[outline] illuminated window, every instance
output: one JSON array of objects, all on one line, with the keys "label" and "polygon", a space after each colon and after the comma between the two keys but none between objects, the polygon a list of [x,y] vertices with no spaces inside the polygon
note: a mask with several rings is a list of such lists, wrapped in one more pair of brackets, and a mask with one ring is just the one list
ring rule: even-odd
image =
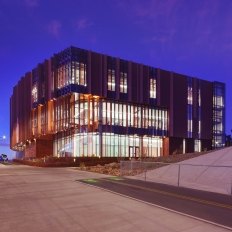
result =
[{"label": "illuminated window", "polygon": [[196,139],[195,141],[194,139],[194,151],[197,152],[201,152],[201,141]]},{"label": "illuminated window", "polygon": [[219,108],[224,106],[223,99],[223,97],[221,96],[214,96],[213,101],[214,101],[214,105],[218,107]]},{"label": "illuminated window", "polygon": [[192,90],[192,86],[188,86],[188,104],[192,105],[193,103],[193,99]]},{"label": "illuminated window", "polygon": [[200,136],[201,132],[201,121],[199,119],[198,124],[198,133]]},{"label": "illuminated window", "polygon": [[192,128],[193,124],[193,121],[192,120],[188,120],[188,137],[192,137],[192,136],[193,126]]},{"label": "illuminated window", "polygon": [[79,85],[83,85],[86,86],[86,65],[82,63],[80,63],[80,74],[79,81]]},{"label": "illuminated window", "polygon": [[71,82],[72,84],[76,84],[85,86],[87,85],[86,76],[86,64],[78,62],[74,61],[76,62],[72,62],[72,75]]},{"label": "illuminated window", "polygon": [[193,85],[192,78],[188,78],[187,81],[187,104],[188,102],[187,109],[187,125],[188,137],[190,138],[192,137],[193,127]]},{"label": "illuminated window", "polygon": [[32,103],[34,103],[38,101],[38,88],[36,83],[32,88],[31,94],[32,98]]},{"label": "illuminated window", "polygon": [[201,106],[201,89],[199,89],[198,92],[198,105]]},{"label": "illuminated window", "polygon": [[225,140],[225,109],[224,105],[225,93],[225,87],[223,83],[218,82],[214,82],[213,102],[213,147],[220,147],[224,146]]},{"label": "illuminated window", "polygon": [[71,75],[70,74],[70,63],[66,63],[68,64],[65,64],[57,69],[57,87],[60,88],[61,88],[69,84],[69,80]]},{"label": "illuminated window", "polygon": [[150,98],[156,98],[156,79],[152,78],[150,78]]},{"label": "illuminated window", "polygon": [[113,91],[115,91],[115,70],[108,69],[108,90]]},{"label": "illuminated window", "polygon": [[120,92],[123,93],[127,93],[127,73],[121,72],[120,73]]},{"label": "illuminated window", "polygon": [[188,106],[187,111],[188,115],[188,119],[187,123],[188,121],[187,127],[188,133],[188,137],[190,138],[192,137],[193,127],[193,118],[192,109],[193,111],[192,107],[193,109],[192,105],[188,105],[187,108]]}]

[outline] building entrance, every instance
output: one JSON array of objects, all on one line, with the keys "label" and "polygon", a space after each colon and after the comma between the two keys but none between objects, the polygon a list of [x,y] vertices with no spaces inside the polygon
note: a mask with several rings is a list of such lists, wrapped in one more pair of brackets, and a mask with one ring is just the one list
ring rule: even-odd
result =
[{"label": "building entrance", "polygon": [[131,158],[135,157],[133,158],[138,158],[139,156],[139,147],[137,146],[129,146],[129,157]]}]

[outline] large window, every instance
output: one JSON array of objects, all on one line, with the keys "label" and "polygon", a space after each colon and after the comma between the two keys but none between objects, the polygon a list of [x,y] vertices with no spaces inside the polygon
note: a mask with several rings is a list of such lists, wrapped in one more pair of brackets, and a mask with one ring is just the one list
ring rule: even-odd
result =
[{"label": "large window", "polygon": [[[76,93],[72,96],[67,96],[61,99],[57,99],[55,106],[55,118],[56,132],[61,132],[56,134],[56,140],[54,144],[54,154],[60,156],[107,156],[138,157],[142,156],[151,157],[160,156],[162,153],[162,138],[158,136],[166,136],[168,128],[168,117],[167,110],[163,109],[152,108],[145,105],[141,105],[131,104],[102,99],[100,97]],[[147,136],[133,135],[136,127],[136,131],[140,132],[140,129],[147,129]],[[129,135],[121,134],[122,131],[128,131]],[[33,129],[36,133],[36,124]]]},{"label": "large window", "polygon": [[123,93],[127,93],[127,73],[123,72],[120,72],[120,92]]},{"label": "large window", "polygon": [[[189,85],[188,88],[188,99],[187,97],[188,101],[188,104],[192,105],[193,103],[193,91],[192,93],[193,89],[192,91],[192,85]],[[188,83],[191,84],[191,83],[192,82]]]},{"label": "large window", "polygon": [[162,131],[164,132],[168,130],[168,117],[167,110],[159,109],[149,108],[145,106],[140,106],[129,104],[125,104],[114,102],[106,101],[102,101],[102,124],[105,125],[129,127],[140,128],[150,129],[156,131]]},{"label": "large window", "polygon": [[116,70],[108,69],[108,80],[107,89],[111,91],[115,91],[115,71]]},{"label": "large window", "polygon": [[102,125],[113,126],[129,127],[140,128],[148,129],[152,131],[156,134],[165,135],[168,129],[168,115],[167,110],[163,109],[151,108],[147,106],[136,105],[110,101],[111,100],[104,100],[97,97],[89,96],[91,95],[76,94],[75,96],[74,111],[73,116],[75,120],[71,118],[67,120],[70,116],[72,110],[69,110],[70,105],[71,104],[59,101],[56,104],[56,124],[61,126],[58,131],[62,129],[64,124],[70,122],[74,122],[77,127],[83,131],[83,127],[88,127],[88,131],[94,131],[98,130],[98,124],[101,123]]},{"label": "large window", "polygon": [[[59,156],[98,156],[99,154],[105,156],[130,156],[130,157],[142,155],[147,156],[157,156],[161,155],[162,139],[155,136],[166,136],[168,128],[168,117],[167,110],[163,109],[153,108],[143,105],[131,104],[102,99],[100,97],[76,93],[74,96],[68,96],[56,100],[55,109],[55,118],[56,132],[60,132],[56,135],[58,141],[55,147],[56,151]],[[142,144],[139,135],[133,135],[136,127],[139,134],[141,129],[146,129],[147,135]],[[64,133],[75,132],[74,141],[72,137],[59,138],[61,132]],[[128,131],[130,135],[119,135],[116,133],[122,133],[122,131]],[[102,153],[99,145],[99,141],[102,141]],[[103,133],[103,141],[99,138]],[[36,131],[36,126],[34,126],[34,131]]]},{"label": "large window", "polygon": [[150,78],[150,98],[154,98],[155,100],[156,96],[156,79],[152,78]]},{"label": "large window", "polygon": [[61,138],[57,138],[54,143],[54,155],[60,157],[98,157],[102,156],[103,157],[157,157],[162,155],[162,146],[163,148],[162,138],[157,136],[142,137],[135,135],[122,135],[110,133],[102,133],[101,141],[99,133],[92,132],[90,133],[80,133],[72,135],[65,136]]},{"label": "large window", "polygon": [[37,103],[39,99],[38,100],[39,92],[38,84],[39,80],[39,76],[38,69],[36,68],[32,70],[32,87],[31,94],[32,100],[32,104],[35,103]]},{"label": "large window", "polygon": [[213,99],[213,147],[220,147],[224,146],[225,142],[225,109],[224,105],[225,93],[225,85],[222,83],[218,82],[214,82],[213,88],[214,86]]},{"label": "large window", "polygon": [[194,152],[201,152],[201,141],[196,139],[194,141]]},{"label": "large window", "polygon": [[193,87],[192,78],[189,77],[187,81],[188,81],[187,91],[188,89],[187,96],[187,118],[188,116],[187,120],[187,124],[188,136],[190,138],[192,138],[193,126]]},{"label": "large window", "polygon": [[87,85],[86,76],[86,64],[85,64],[81,62],[73,61],[70,63],[71,62],[64,64],[57,69],[57,88],[61,88],[66,86],[70,84],[76,84],[85,86]]},{"label": "large window", "polygon": [[128,91],[127,87],[129,86],[127,86],[128,82],[128,62],[123,60],[120,60],[120,93],[127,93]]},{"label": "large window", "polygon": [[38,88],[37,83],[33,85],[31,93],[32,97],[32,103],[36,103],[38,100]]},{"label": "large window", "polygon": [[69,83],[70,78],[71,74],[70,63],[65,63],[67,64],[64,64],[57,69],[57,87],[60,88],[61,88],[68,85]]},{"label": "large window", "polygon": [[199,84],[198,95],[198,138],[201,138],[201,125],[202,127],[201,122],[201,88]]},{"label": "large window", "polygon": [[71,82],[72,84],[76,84],[85,86],[87,85],[86,78],[86,64],[85,64],[81,62],[73,61],[72,64],[72,77]]}]

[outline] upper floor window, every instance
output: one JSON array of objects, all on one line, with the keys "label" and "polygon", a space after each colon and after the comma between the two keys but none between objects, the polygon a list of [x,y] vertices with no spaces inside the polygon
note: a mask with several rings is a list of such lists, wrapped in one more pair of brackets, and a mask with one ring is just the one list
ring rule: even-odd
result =
[{"label": "upper floor window", "polygon": [[120,92],[123,93],[127,93],[127,73],[123,72],[120,72]]},{"label": "upper floor window", "polygon": [[107,89],[111,91],[115,91],[115,70],[108,69],[108,78]]},{"label": "upper floor window", "polygon": [[150,78],[150,98],[156,98],[156,79],[154,78]]},{"label": "upper floor window", "polygon": [[223,100],[223,96],[214,96],[213,98],[213,102],[217,109],[218,108],[225,106],[224,105]]},{"label": "upper floor window", "polygon": [[73,61],[72,64],[72,74],[71,83],[85,86],[87,85],[86,76],[86,64],[85,64],[81,62]]},{"label": "upper floor window", "polygon": [[61,88],[69,84],[69,80],[71,75],[70,74],[70,63],[67,63],[61,66],[57,69],[57,87],[60,88]]},{"label": "upper floor window", "polygon": [[34,103],[38,102],[39,88],[38,89],[39,75],[38,68],[36,68],[32,70],[32,87],[31,91],[32,103]]},{"label": "upper floor window", "polygon": [[190,86],[188,86],[188,95],[187,100],[188,98],[188,104],[192,105],[193,104],[193,100],[192,87]]},{"label": "upper floor window", "polygon": [[32,88],[31,94],[32,98],[32,103],[38,102],[38,89],[37,84],[34,84]]},{"label": "upper floor window", "polygon": [[200,108],[201,104],[201,89],[199,87],[198,92],[198,105]]},{"label": "upper floor window", "polygon": [[188,78],[188,85],[187,92],[188,90],[187,95],[187,100],[189,105],[192,105],[193,103],[193,94],[192,79],[190,78]]}]

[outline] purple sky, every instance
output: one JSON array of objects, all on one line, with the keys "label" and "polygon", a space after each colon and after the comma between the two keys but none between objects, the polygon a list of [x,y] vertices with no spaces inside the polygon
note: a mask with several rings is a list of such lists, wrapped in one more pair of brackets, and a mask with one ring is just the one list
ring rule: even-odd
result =
[{"label": "purple sky", "polygon": [[[226,0],[105,0],[0,0],[0,84],[1,101],[0,114],[0,136],[6,135],[9,141],[9,100],[13,87],[24,73],[29,71],[39,63],[53,54],[71,45],[126,59],[207,80],[217,80],[227,83],[227,118],[226,129],[229,134],[232,127],[230,119],[231,111],[230,100],[232,96],[230,89],[232,85],[232,0]],[[4,147],[0,147],[1,152]]]}]

